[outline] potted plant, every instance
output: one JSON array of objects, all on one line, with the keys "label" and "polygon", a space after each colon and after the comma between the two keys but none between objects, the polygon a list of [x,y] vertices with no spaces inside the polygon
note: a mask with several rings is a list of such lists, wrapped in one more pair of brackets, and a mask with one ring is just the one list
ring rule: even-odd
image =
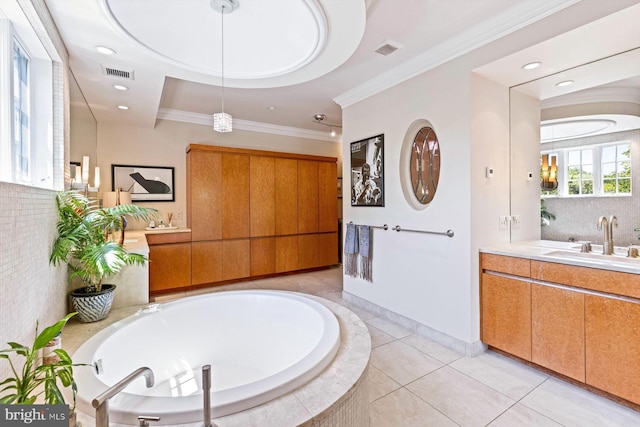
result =
[{"label": "potted plant", "polygon": [[541,225],[544,226],[549,225],[551,220],[555,220],[555,215],[549,212],[545,204],[545,200],[541,198]]},{"label": "potted plant", "polygon": [[[61,320],[45,329],[38,334],[38,325],[36,321],[36,337],[30,347],[14,342],[8,342],[9,348],[0,350],[0,358],[8,361],[13,375],[0,382],[0,404],[32,404],[42,402],[46,404],[66,404],[64,395],[59,388],[58,380],[64,388],[70,387],[73,397],[73,401],[69,412],[70,426],[75,425],[75,407],[77,387],[73,377],[73,366],[88,366],[89,365],[73,364],[71,358],[65,350],[59,348],[52,351],[56,354],[56,361],[40,363],[39,352],[59,334],[69,319],[77,313],[71,313]],[[17,370],[10,356],[12,354],[24,357],[24,363],[21,370]]]},{"label": "potted plant", "polygon": [[69,281],[76,277],[81,279],[83,286],[73,290],[70,294],[73,310],[78,312],[78,319],[83,322],[93,322],[105,318],[109,313],[114,295],[115,285],[103,283],[104,278],[119,272],[127,265],[144,265],[148,258],[141,254],[131,253],[125,249],[123,237],[117,242],[109,238],[114,230],[119,230],[123,233],[127,217],[148,221],[157,215],[157,210],[129,204],[119,205],[107,208],[100,208],[97,201],[91,200],[84,195],[72,190],[66,190],[57,194],[56,200],[59,219],[57,225],[58,236],[54,242],[50,258],[50,263],[57,266],[64,262],[68,264],[70,270]]}]

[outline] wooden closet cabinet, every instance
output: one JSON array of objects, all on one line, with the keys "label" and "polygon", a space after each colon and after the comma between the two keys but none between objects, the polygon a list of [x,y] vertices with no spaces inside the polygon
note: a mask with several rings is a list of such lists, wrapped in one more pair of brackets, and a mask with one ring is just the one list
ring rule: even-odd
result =
[{"label": "wooden closet cabinet", "polygon": [[192,252],[192,284],[199,286],[252,277],[264,276],[332,265],[338,263],[337,172],[337,158],[192,144],[187,149],[187,222],[193,233]]}]

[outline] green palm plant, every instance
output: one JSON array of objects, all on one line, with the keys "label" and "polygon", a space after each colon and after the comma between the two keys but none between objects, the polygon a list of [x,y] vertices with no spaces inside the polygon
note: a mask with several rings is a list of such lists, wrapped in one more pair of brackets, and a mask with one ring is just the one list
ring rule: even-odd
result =
[{"label": "green palm plant", "polygon": [[147,259],[145,255],[128,252],[121,242],[114,242],[109,237],[113,230],[123,229],[127,217],[139,220],[149,221],[157,216],[157,210],[129,204],[119,205],[107,208],[100,208],[97,201],[91,200],[84,195],[71,189],[57,193],[56,200],[59,219],[57,225],[58,236],[54,242],[50,257],[50,263],[57,266],[64,262],[68,263],[70,271],[69,280],[76,276],[81,279],[87,292],[101,292],[103,279],[122,270],[126,265],[144,265]]},{"label": "green palm plant", "polygon": [[[10,348],[0,350],[0,358],[8,361],[13,375],[0,382],[0,404],[33,404],[42,396],[45,404],[65,404],[65,399],[58,385],[58,379],[63,387],[71,387],[73,395],[73,405],[71,409],[75,409],[75,400],[77,389],[73,376],[73,367],[82,365],[72,363],[72,359],[65,350],[61,349],[52,350],[58,356],[59,362],[39,364],[38,352],[61,331],[69,319],[77,313],[71,313],[61,320],[45,329],[38,334],[38,326],[36,321],[36,338],[30,347],[14,342],[7,342]],[[10,357],[11,353],[26,358],[22,367],[19,371]]]}]

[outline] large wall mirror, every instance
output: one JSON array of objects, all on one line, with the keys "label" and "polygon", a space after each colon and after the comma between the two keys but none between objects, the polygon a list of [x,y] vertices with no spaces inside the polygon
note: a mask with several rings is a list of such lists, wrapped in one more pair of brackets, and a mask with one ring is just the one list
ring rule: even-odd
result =
[{"label": "large wall mirror", "polygon": [[[534,239],[569,241],[588,240],[598,244],[602,243],[603,233],[596,228],[599,216],[616,215],[619,227],[614,230],[614,242],[617,247],[640,243],[636,230],[640,225],[640,115],[640,48],[636,47],[612,54],[600,59],[510,88],[511,118],[511,214],[520,216],[522,227],[512,227],[511,242]],[[547,182],[547,189],[541,189],[542,172],[555,174],[557,188]],[[558,83],[572,81],[577,90],[564,88],[561,95],[557,96]],[[528,226],[537,222],[542,223],[539,228]],[[548,167],[542,164],[546,158]],[[549,215],[544,216],[542,207]],[[531,173],[534,179],[527,179]]]},{"label": "large wall mirror", "polygon": [[[80,164],[86,155],[89,159],[89,163],[92,168],[91,179],[93,184],[93,167],[97,165],[97,122],[73,74],[69,71],[70,113],[70,161],[73,164]],[[71,166],[70,178],[75,180],[75,168]]]}]

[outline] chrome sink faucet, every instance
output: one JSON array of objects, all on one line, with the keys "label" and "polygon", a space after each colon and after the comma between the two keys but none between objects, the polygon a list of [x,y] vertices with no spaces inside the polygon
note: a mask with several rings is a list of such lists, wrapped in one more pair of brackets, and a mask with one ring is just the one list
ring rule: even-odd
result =
[{"label": "chrome sink faucet", "polygon": [[614,251],[613,230],[613,226],[617,227],[618,225],[617,219],[613,214],[608,220],[605,216],[601,216],[598,220],[597,229],[604,231],[603,246],[603,255],[612,255]]}]

